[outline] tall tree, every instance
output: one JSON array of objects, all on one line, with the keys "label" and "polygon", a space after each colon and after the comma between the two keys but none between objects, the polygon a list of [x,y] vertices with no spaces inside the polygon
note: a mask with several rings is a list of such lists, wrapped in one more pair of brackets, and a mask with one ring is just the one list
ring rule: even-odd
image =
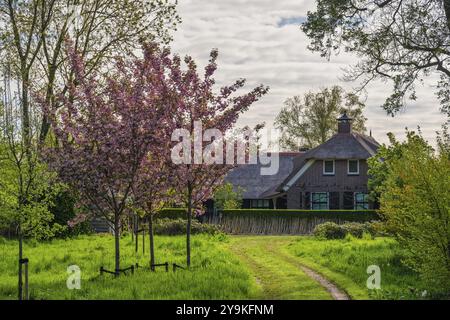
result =
[{"label": "tall tree", "polygon": [[[233,167],[223,162],[223,146],[217,136],[208,134],[207,130],[212,129],[224,135],[234,126],[240,114],[248,109],[251,105],[267,92],[268,88],[261,85],[244,95],[236,95],[236,91],[242,88],[245,83],[244,79],[237,80],[234,84],[221,88],[217,93],[214,89],[215,80],[213,76],[217,68],[216,62],[218,54],[217,50],[213,50],[210,55],[210,60],[205,68],[204,76],[199,75],[195,61],[189,56],[185,57],[186,70],[182,69],[180,57],[176,57],[172,75],[175,89],[179,98],[177,113],[174,115],[179,129],[183,129],[185,134],[183,138],[188,139],[189,143],[188,150],[183,150],[183,157],[187,160],[177,164],[177,175],[178,179],[176,186],[179,191],[181,201],[187,209],[187,235],[186,239],[187,257],[187,267],[191,265],[191,244],[190,240],[192,215],[203,211],[203,202],[212,197],[214,191],[221,183],[224,176]],[[195,146],[198,141],[202,144],[202,137],[212,143],[204,148]],[[204,161],[208,157],[212,161]],[[215,148],[209,149],[212,144]]]},{"label": "tall tree", "polygon": [[[175,3],[168,0],[135,0],[131,1],[109,0],[0,0],[0,51],[2,60],[14,63],[14,72],[21,83],[22,119],[25,143],[29,144],[30,110],[31,105],[30,86],[35,90],[42,89],[45,93],[46,104],[55,109],[59,107],[55,99],[56,94],[69,93],[68,88],[75,79],[64,45],[65,38],[73,39],[75,49],[86,62],[86,76],[95,71],[107,71],[110,58],[117,55],[124,57],[132,56],[135,50],[139,48],[139,39],[166,41],[170,40],[170,32],[180,20],[175,11]],[[48,119],[44,113],[41,118],[39,141],[43,142],[50,128]]]},{"label": "tall tree", "polygon": [[19,299],[23,299],[22,282],[22,260],[24,256],[23,240],[27,237],[40,238],[48,238],[54,235],[56,231],[60,230],[60,226],[52,223],[54,217],[50,210],[56,195],[62,186],[57,183],[55,175],[50,172],[38,156],[35,142],[38,138],[36,127],[37,120],[31,113],[30,122],[30,130],[25,132],[22,129],[22,124],[19,119],[22,112],[20,82],[13,78],[9,68],[3,68],[1,73],[2,79],[0,90],[3,94],[0,103],[0,213],[0,225],[5,224],[7,228],[13,227],[18,238],[18,277],[18,293]]},{"label": "tall tree", "polygon": [[361,89],[374,80],[390,81],[393,86],[392,94],[388,96],[383,105],[388,114],[393,115],[404,107],[407,99],[416,100],[415,85],[433,73],[440,75],[437,94],[442,104],[442,111],[450,115],[450,92],[449,88],[450,76],[449,60],[450,56],[450,0],[317,0],[316,12],[308,12],[307,20],[301,28],[311,40],[309,49],[329,58],[333,52],[338,52],[342,49],[359,57],[360,61],[346,72],[346,79],[361,81]]},{"label": "tall tree", "polygon": [[316,93],[312,92],[306,93],[303,98],[299,96],[295,96],[286,100],[282,109],[275,120],[275,127],[281,131],[281,135],[279,143],[280,147],[288,150],[297,151],[301,148],[312,148],[323,143],[336,133],[337,129],[337,119],[341,114],[345,113],[353,119],[353,130],[362,133],[366,131],[365,124],[366,119],[363,114],[364,105],[359,99],[357,95],[353,93],[345,92],[340,86],[335,86],[331,88],[325,88]]},{"label": "tall tree", "polygon": [[403,261],[408,266],[418,272],[424,281],[428,292],[442,295],[447,299],[450,291],[450,215],[449,211],[450,197],[448,191],[450,187],[450,161],[448,132],[444,131],[438,140],[439,151],[435,151],[420,135],[413,132],[407,132],[406,141],[402,142],[397,141],[394,136],[390,135],[390,145],[383,145],[376,156],[369,160],[369,172],[372,181],[370,187],[374,193],[380,196],[381,212],[384,216],[387,230],[392,233],[406,250],[406,256]]},{"label": "tall tree", "polygon": [[167,50],[160,50],[155,43],[144,46],[144,57],[129,63],[119,59],[111,76],[106,77],[85,76],[85,67],[79,55],[72,51],[73,70],[79,85],[68,87],[73,100],[62,96],[59,102],[65,106],[56,112],[45,105],[47,114],[51,120],[57,140],[56,146],[49,149],[47,158],[49,165],[57,171],[61,179],[72,187],[73,191],[79,194],[77,198],[87,211],[78,217],[81,222],[87,215],[94,214],[105,217],[114,227],[115,243],[115,273],[120,274],[120,224],[132,195],[133,189],[143,165],[155,146],[170,139],[163,135],[170,131],[171,117],[174,111],[174,100],[166,78],[168,71],[167,64],[170,63]]}]

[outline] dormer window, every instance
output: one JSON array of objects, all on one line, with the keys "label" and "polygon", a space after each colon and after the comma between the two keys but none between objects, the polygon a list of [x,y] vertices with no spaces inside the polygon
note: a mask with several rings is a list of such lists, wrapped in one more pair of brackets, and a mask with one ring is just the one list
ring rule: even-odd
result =
[{"label": "dormer window", "polygon": [[323,163],[323,174],[326,175],[334,175],[335,173],[335,161],[333,160],[324,160]]},{"label": "dormer window", "polygon": [[359,160],[348,160],[348,175],[358,175],[359,173]]}]

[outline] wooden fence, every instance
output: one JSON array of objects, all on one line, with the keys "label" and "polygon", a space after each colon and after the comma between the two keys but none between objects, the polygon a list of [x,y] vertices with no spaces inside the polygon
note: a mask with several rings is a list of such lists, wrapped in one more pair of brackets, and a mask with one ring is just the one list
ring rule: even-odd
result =
[{"label": "wooden fence", "polygon": [[203,218],[203,222],[220,225],[223,231],[230,234],[278,235],[282,234],[291,235],[302,235],[311,234],[317,225],[329,221],[341,224],[348,222],[364,222],[378,219],[378,214],[374,211],[352,211],[348,210],[334,211],[311,211],[301,210],[297,211],[289,210],[226,210],[222,212],[211,213]]}]

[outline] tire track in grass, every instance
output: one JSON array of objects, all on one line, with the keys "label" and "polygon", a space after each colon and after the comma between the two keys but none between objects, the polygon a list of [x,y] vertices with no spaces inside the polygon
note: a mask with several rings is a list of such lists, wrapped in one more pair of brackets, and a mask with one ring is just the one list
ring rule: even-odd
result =
[{"label": "tire track in grass", "polygon": [[267,250],[267,240],[255,238],[238,237],[234,239],[230,247],[231,251],[235,253],[244,264],[248,266],[253,276],[261,289],[260,296],[254,298],[287,300],[294,299],[302,300],[321,299],[332,299],[331,294],[322,286],[301,269],[291,263],[287,263],[280,257]]},{"label": "tire track in grass", "polygon": [[276,251],[271,247],[269,245],[268,249],[271,253],[279,256],[279,257],[287,262],[292,264],[303,270],[308,276],[315,280],[330,293],[334,300],[350,300],[349,295],[345,292],[337,287],[336,285],[320,274],[312,269],[302,264],[294,258],[282,253],[279,246]]},{"label": "tire track in grass", "polygon": [[281,247],[292,240],[288,237],[278,237],[261,236],[257,237],[235,237],[230,249],[249,267],[253,274],[257,283],[261,286],[263,298],[268,299],[325,299],[346,300],[350,299],[348,295],[325,277],[312,269],[303,265],[300,261],[282,252]]}]

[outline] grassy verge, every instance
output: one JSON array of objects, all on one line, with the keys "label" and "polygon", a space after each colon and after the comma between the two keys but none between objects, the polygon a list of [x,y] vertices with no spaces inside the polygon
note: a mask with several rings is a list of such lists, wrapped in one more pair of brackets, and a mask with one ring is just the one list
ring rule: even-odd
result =
[{"label": "grassy verge", "polygon": [[[319,272],[342,288],[354,299],[366,299],[370,298],[377,299],[383,298],[396,299],[405,299],[418,298],[423,289],[416,273],[405,267],[401,262],[403,256],[402,251],[395,240],[388,238],[366,239],[320,240],[309,237],[299,237],[282,248],[284,252],[294,256],[305,265]],[[366,268],[371,265],[376,265],[380,267],[381,275],[381,290],[368,290],[366,284],[369,275]]]},{"label": "grassy verge", "polygon": [[[110,275],[99,276],[99,269],[101,265],[108,269],[113,269],[113,238],[107,234],[103,236],[84,236],[67,240],[55,240],[45,243],[27,242],[24,247],[24,255],[30,259],[30,293],[32,299],[248,299],[256,296],[258,290],[256,284],[237,258],[224,248],[227,238],[223,236],[195,235],[192,240],[192,269],[166,273],[162,268],[153,273],[145,269],[139,269],[134,275],[124,276],[115,279]],[[15,299],[17,292],[17,242],[0,239],[0,299]],[[170,237],[159,235],[156,239],[156,255],[158,263],[167,262],[185,265],[185,237],[181,236]],[[121,239],[121,267],[127,267],[137,262],[141,265],[148,266],[148,250],[144,257],[141,246],[136,256],[130,236]],[[67,267],[71,265],[78,265],[81,270],[81,290],[68,290],[66,284],[68,276]]]}]

